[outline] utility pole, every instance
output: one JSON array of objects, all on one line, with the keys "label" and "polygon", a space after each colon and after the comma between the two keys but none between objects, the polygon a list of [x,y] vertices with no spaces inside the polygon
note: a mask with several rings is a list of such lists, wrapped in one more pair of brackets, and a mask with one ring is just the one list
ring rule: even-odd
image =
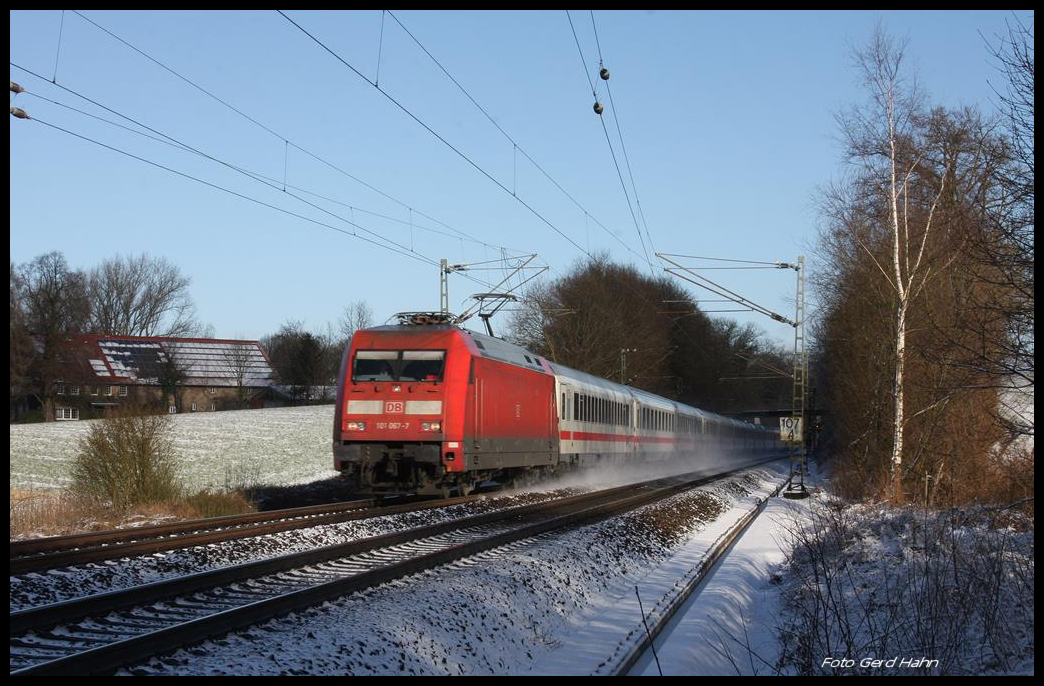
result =
[{"label": "utility pole", "polygon": [[[797,273],[795,325],[793,388],[791,417],[793,421],[795,435],[790,444],[791,477],[785,497],[794,498],[808,497],[804,483],[804,476],[807,470],[804,435],[805,427],[805,408],[807,388],[808,358],[805,343],[805,321],[806,317],[805,298],[805,275],[804,270],[805,256],[799,256],[797,264],[792,266]],[[798,478],[798,483],[794,483],[795,474]]]},{"label": "utility pole", "polygon": [[449,316],[448,274],[452,272],[462,270],[463,265],[457,265],[449,266],[447,259],[440,259],[440,314]]},{"label": "utility pole", "polygon": [[621,383],[627,386],[626,365],[626,354],[639,352],[639,349],[629,348],[621,348],[620,352],[621,368]]},{"label": "utility pole", "polygon": [[[788,488],[783,495],[789,498],[805,498],[808,494],[803,481],[807,467],[804,440],[805,403],[808,384],[808,358],[805,343],[805,256],[799,256],[796,264],[777,262],[758,262],[747,260],[733,260],[661,253],[656,253],[657,257],[674,266],[665,268],[667,272],[755,312],[762,314],[778,322],[792,326],[795,331],[792,408],[790,418],[781,418],[781,440],[789,442],[790,466],[790,478]],[[671,258],[682,258],[750,263],[763,266],[756,268],[794,269],[797,275],[795,319],[791,320],[732,291]]]}]

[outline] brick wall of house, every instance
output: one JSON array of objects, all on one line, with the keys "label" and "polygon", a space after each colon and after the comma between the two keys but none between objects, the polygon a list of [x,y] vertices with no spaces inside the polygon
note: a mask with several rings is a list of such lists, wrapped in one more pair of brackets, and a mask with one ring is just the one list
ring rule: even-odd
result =
[{"label": "brick wall of house", "polygon": [[[55,395],[55,407],[60,419],[83,419],[98,418],[119,407],[134,405],[154,406],[159,411],[167,410],[170,405],[177,405],[179,413],[219,411],[238,409],[238,389],[227,387],[184,386],[177,389],[178,403],[172,398],[167,398],[167,404],[163,407],[163,390],[155,386],[109,384],[110,395],[106,394],[106,384],[80,385],[64,384],[63,392]],[[263,389],[247,388],[245,406],[249,406],[249,399]],[[121,388],[125,389],[125,394],[121,394]]]}]

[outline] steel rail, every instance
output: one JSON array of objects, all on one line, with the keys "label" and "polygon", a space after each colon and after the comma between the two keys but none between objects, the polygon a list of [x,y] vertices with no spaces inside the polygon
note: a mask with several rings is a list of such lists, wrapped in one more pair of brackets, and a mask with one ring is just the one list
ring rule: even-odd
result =
[{"label": "steel rail", "polygon": [[511,530],[351,575],[250,603],[116,641],[109,644],[11,671],[11,675],[32,674],[74,674],[106,672],[198,641],[296,610],[527,538],[605,518],[657,501],[755,465],[750,465],[694,479],[689,475],[625,486],[559,500],[484,514],[421,528],[191,575],[176,579],[27,610],[11,615],[11,636],[27,630],[131,606],[221,584],[324,561],[339,559],[364,551],[386,548],[407,541],[430,537],[441,532],[505,520],[545,517]]},{"label": "steel rail", "polygon": [[480,495],[393,505],[379,505],[375,500],[357,501],[213,518],[123,530],[113,530],[65,536],[11,542],[10,574],[19,574],[123,557],[136,556],[328,524],[332,524],[406,512],[420,511],[471,502]]}]

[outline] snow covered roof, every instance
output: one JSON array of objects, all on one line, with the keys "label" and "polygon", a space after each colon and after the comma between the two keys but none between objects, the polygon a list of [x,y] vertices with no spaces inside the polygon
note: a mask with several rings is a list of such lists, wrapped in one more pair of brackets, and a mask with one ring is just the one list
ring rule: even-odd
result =
[{"label": "snow covered roof", "polygon": [[123,383],[154,384],[161,375],[163,366],[173,359],[185,372],[185,385],[236,386],[238,377],[242,376],[244,386],[265,387],[274,383],[275,373],[258,341],[184,338],[89,335],[85,338],[90,366],[99,379]]}]

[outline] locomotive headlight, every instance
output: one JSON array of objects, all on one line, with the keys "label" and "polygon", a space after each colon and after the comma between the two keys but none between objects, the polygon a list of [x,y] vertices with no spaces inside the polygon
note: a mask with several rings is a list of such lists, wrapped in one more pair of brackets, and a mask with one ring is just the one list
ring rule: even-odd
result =
[{"label": "locomotive headlight", "polygon": [[366,427],[366,422],[361,422],[351,421],[346,424],[346,429],[349,431],[364,431]]},{"label": "locomotive headlight", "polygon": [[441,422],[422,422],[420,426],[421,430],[425,432],[439,432],[441,429]]}]

